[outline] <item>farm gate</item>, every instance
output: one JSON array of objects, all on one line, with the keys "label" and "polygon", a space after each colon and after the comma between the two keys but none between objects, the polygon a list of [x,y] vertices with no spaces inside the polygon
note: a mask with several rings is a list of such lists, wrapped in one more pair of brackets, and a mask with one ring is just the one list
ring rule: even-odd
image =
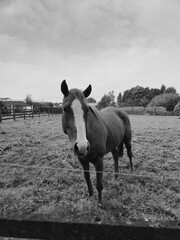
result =
[{"label": "farm gate", "polygon": [[33,109],[29,110],[25,109],[23,111],[17,112],[16,109],[13,109],[4,114],[4,112],[3,114],[0,108],[0,124],[3,121],[7,120],[11,120],[11,119],[15,121],[16,120],[20,118],[25,118],[23,119],[30,118],[31,118],[49,115],[55,115],[63,113],[61,108],[42,108],[40,109],[35,110]]}]

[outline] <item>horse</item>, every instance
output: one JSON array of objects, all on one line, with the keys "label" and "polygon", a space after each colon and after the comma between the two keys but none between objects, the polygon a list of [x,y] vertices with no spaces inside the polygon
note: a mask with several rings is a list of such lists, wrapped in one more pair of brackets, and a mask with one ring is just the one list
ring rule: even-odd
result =
[{"label": "horse", "polygon": [[78,158],[83,167],[84,175],[88,188],[89,195],[92,196],[93,192],[93,188],[91,183],[90,176],[89,166],[91,162],[95,166],[96,174],[96,186],[98,193],[98,203],[102,206],[102,194],[103,186],[102,182],[103,168],[103,156],[111,151],[114,161],[114,176],[117,180],[118,174],[118,158],[123,156],[123,150],[125,145],[130,162],[131,173],[133,171],[131,142],[132,134],[130,121],[128,115],[118,107],[106,107],[100,111],[88,105],[86,98],[89,96],[92,90],[92,86],[90,85],[83,91],[76,89],[69,90],[66,80],[63,80],[61,84],[61,91],[64,96],[62,106],[62,125],[64,133],[67,134],[72,146],[73,151]]}]

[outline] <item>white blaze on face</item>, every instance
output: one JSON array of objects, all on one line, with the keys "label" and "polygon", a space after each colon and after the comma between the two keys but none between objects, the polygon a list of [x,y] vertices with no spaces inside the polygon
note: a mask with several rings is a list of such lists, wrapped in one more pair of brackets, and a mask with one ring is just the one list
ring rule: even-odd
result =
[{"label": "white blaze on face", "polygon": [[80,101],[78,99],[74,99],[71,105],[72,110],[74,115],[74,121],[77,132],[77,137],[76,141],[80,150],[82,149],[83,151],[86,147],[87,149],[87,141],[88,143],[86,136],[86,131],[84,118],[84,114]]}]

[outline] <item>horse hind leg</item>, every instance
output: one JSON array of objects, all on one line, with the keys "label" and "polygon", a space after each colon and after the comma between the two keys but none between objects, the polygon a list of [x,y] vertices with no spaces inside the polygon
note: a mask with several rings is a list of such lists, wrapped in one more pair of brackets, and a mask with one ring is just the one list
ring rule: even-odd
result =
[{"label": "horse hind leg", "polygon": [[114,161],[114,178],[117,179],[118,178],[119,170],[118,162],[119,154],[117,149],[114,149],[112,152],[113,157]]},{"label": "horse hind leg", "polygon": [[130,166],[132,174],[133,173],[133,169],[132,156],[133,156],[132,151],[131,140],[124,138],[124,143],[127,150],[127,154],[129,158],[130,162]]},{"label": "horse hind leg", "polygon": [[124,152],[124,148],[123,141],[118,145],[118,153],[119,157],[123,157]]}]

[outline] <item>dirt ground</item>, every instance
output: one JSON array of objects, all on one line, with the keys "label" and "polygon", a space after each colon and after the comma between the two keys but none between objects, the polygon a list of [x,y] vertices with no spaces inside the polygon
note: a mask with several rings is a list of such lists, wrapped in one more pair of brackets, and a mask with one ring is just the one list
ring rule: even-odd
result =
[{"label": "dirt ground", "polygon": [[[35,215],[42,214],[62,221],[93,222],[97,220],[103,223],[116,223],[121,219],[141,219],[154,222],[161,220],[180,220],[180,121],[177,117],[157,116],[130,116],[133,134],[132,144],[133,148],[133,153],[134,175],[130,174],[129,162],[126,152],[120,162],[120,175],[118,180],[113,180],[113,162],[111,154],[107,154],[104,159],[103,194],[103,208],[99,208],[97,204],[97,193],[94,185],[95,195],[90,198],[87,193],[87,187],[83,176],[82,169],[78,160],[71,151],[69,142],[62,130],[61,123],[61,115],[57,116],[43,117],[31,119],[12,121],[13,120],[5,121],[0,124],[0,216],[19,215]],[[95,175],[93,165],[91,168],[91,175],[93,186],[95,183]]]}]

